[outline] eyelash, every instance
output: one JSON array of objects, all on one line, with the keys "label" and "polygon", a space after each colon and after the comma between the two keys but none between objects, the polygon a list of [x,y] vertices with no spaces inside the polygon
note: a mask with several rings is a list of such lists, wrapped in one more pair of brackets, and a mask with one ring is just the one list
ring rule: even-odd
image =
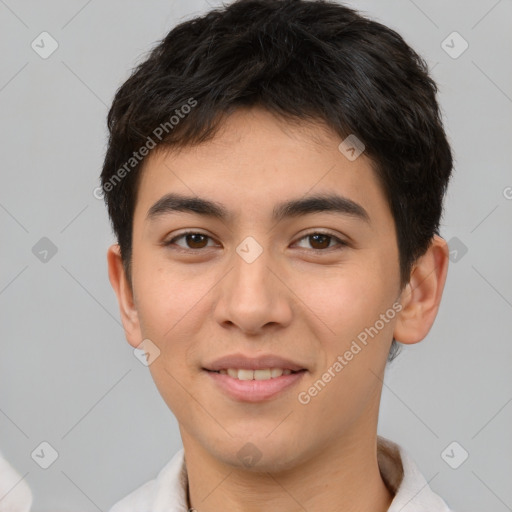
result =
[{"label": "eyelash", "polygon": [[[337,242],[337,250],[341,249],[348,246],[348,243],[333,235],[332,234],[319,231],[313,231],[302,236],[298,241],[308,238],[314,235],[320,235],[325,236],[336,242]],[[195,231],[186,231],[168,241],[163,244],[165,246],[172,246],[176,241],[189,235],[201,235],[209,239],[213,240],[213,238],[203,233]],[[194,249],[179,247],[179,245],[177,250],[185,252],[199,252],[203,250],[207,249],[207,247],[200,249]],[[336,250],[336,247],[328,247],[324,249],[311,249],[312,251],[317,253],[328,252],[332,250]]]}]

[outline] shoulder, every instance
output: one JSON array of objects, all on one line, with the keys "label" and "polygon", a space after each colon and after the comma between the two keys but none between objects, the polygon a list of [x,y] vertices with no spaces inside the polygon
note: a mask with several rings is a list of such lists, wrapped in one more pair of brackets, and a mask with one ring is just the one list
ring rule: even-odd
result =
[{"label": "shoulder", "polygon": [[453,512],[441,497],[432,490],[413,459],[405,449],[393,442],[379,436],[378,445],[379,465],[383,479],[395,495],[388,512],[430,512],[434,510],[438,512]]},{"label": "shoulder", "polygon": [[155,479],[149,481],[135,490],[120,501],[113,505],[109,512],[144,512],[165,510],[169,510],[169,507],[175,505],[182,506],[186,496],[186,478],[184,458],[184,452],[181,448],[172,458],[160,471]]},{"label": "shoulder", "polygon": [[157,483],[156,479],[148,482],[135,490],[113,506],[109,512],[133,512],[137,510],[143,511],[145,507],[149,507],[154,496]]},{"label": "shoulder", "polygon": [[25,481],[3,457],[0,452],[0,512],[28,512],[32,504],[32,494],[28,486]]}]

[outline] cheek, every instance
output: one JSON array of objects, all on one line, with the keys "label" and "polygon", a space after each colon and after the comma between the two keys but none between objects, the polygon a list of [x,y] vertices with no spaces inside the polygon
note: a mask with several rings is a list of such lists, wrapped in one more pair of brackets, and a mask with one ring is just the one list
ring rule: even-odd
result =
[{"label": "cheek", "polygon": [[[325,354],[308,383],[302,390],[312,399],[304,409],[309,418],[321,418],[325,416],[324,410],[335,410],[341,407],[347,414],[346,418],[333,415],[317,428],[331,430],[334,434],[347,419],[363,414],[379,401],[379,392],[381,385],[379,378],[385,365],[391,341],[396,312],[392,309],[393,299],[391,281],[381,276],[381,269],[376,265],[372,273],[368,271],[369,266],[363,265],[360,271],[354,266],[350,270],[337,272],[337,278],[331,277],[322,284],[330,283],[327,290],[318,280],[316,285],[308,288],[310,307],[322,321],[316,323],[329,325],[329,329],[319,327],[319,352]],[[386,316],[383,321],[381,315]]]},{"label": "cheek", "polygon": [[369,266],[365,264],[357,265],[353,264],[331,270],[321,278],[308,279],[306,283],[302,283],[300,296],[308,307],[338,336],[345,338],[347,334],[353,334],[354,329],[366,326],[371,320],[372,324],[389,306],[390,288],[379,268]]},{"label": "cheek", "polygon": [[[351,359],[348,366],[380,369],[382,362],[386,360],[390,345],[396,316],[396,312],[392,307],[395,300],[395,291],[398,285],[398,263],[394,269],[382,258],[371,258],[369,254],[358,260],[354,260],[342,267],[329,269],[329,274],[324,273],[302,284],[299,295],[306,305],[303,311],[313,311],[314,315],[307,314],[316,326],[314,330],[319,340],[319,345],[326,358],[322,362],[327,368],[335,362],[338,356],[343,356],[346,351],[353,351],[347,356]],[[345,371],[346,377],[357,378],[351,371]]]},{"label": "cheek", "polygon": [[165,342],[173,337],[183,329],[183,325],[187,324],[188,317],[195,315],[201,306],[201,300],[208,292],[212,285],[211,280],[206,274],[183,272],[157,261],[152,263],[148,256],[138,267],[138,273],[134,277],[134,285],[137,304],[136,304],[143,333],[146,337]]},{"label": "cheek", "polygon": [[198,349],[197,342],[202,324],[201,319],[207,314],[205,297],[212,286],[206,276],[202,279],[162,268],[148,266],[145,270],[141,268],[138,284],[141,299],[137,305],[142,334],[154,342],[160,350],[159,356],[149,367],[153,379],[162,397],[172,411],[180,418],[186,418],[190,407],[190,396],[187,392],[191,374],[197,372]]}]

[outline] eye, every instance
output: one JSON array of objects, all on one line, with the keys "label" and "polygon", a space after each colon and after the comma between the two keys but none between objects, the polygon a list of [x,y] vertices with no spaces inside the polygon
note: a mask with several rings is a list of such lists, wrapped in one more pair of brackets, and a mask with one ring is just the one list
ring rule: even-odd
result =
[{"label": "eye", "polygon": [[[182,249],[189,250],[194,250],[203,249],[208,247],[208,240],[212,240],[212,238],[205,234],[198,232],[190,231],[181,234],[164,243],[167,246],[172,245],[176,245]],[[181,245],[175,242],[183,238],[186,245]]]},{"label": "eye", "polygon": [[[331,248],[336,246],[343,247],[347,246],[348,244],[333,235],[327,233],[317,232],[312,232],[302,237],[298,242],[305,240],[308,242],[315,251],[324,251]],[[336,242],[333,247],[330,242]]]},{"label": "eye", "polygon": [[[181,234],[164,243],[165,246],[175,245],[184,250],[189,250],[196,251],[210,247],[213,245],[208,245],[208,242],[214,240],[209,236],[200,232],[190,231],[181,233]],[[334,247],[344,247],[348,245],[347,243],[335,236],[327,233],[317,232],[312,232],[302,237],[297,243],[305,241],[311,245],[312,250],[319,252],[325,251]],[[176,243],[183,239],[185,245],[178,243]],[[304,246],[301,248],[309,248]]]}]

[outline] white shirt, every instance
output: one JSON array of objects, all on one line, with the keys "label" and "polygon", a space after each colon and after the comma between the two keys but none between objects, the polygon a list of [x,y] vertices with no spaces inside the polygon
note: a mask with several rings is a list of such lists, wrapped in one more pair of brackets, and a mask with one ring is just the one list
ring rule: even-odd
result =
[{"label": "white shirt", "polygon": [[[389,440],[378,436],[378,458],[379,468],[383,479],[388,487],[394,494],[394,498],[387,512],[453,512],[441,498],[431,490],[428,484],[411,458],[403,448]],[[183,448],[174,455],[168,464],[161,470],[156,478],[148,482],[130,494],[111,508],[109,512],[188,512],[187,497],[187,476]]]},{"label": "white shirt", "polygon": [[32,495],[30,490],[25,481],[0,454],[0,512],[29,512],[32,502]]}]

